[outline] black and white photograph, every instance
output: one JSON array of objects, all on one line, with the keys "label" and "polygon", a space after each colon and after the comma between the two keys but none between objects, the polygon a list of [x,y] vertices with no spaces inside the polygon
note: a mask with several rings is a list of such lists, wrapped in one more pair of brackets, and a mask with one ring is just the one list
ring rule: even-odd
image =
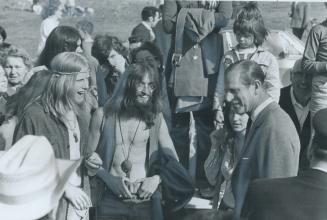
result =
[{"label": "black and white photograph", "polygon": [[266,1],[200,0],[0,0],[0,220],[327,220],[327,1],[292,1],[276,0]]}]

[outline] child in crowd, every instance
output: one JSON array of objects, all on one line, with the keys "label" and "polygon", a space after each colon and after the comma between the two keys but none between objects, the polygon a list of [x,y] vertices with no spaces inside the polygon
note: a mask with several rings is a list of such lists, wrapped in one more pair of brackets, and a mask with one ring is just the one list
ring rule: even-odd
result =
[{"label": "child in crowd", "polygon": [[248,3],[241,9],[236,18],[233,26],[233,30],[238,43],[232,50],[226,52],[222,60],[223,64],[219,74],[215,93],[213,106],[217,111],[216,118],[216,122],[220,122],[223,120],[222,107],[224,96],[224,72],[223,67],[226,69],[229,65],[238,61],[248,59],[255,61],[260,65],[266,74],[265,85],[268,94],[278,103],[280,94],[280,80],[278,63],[276,59],[272,54],[261,47],[268,33],[268,31],[264,25],[263,19],[260,11],[255,3]]},{"label": "child in crowd", "polygon": [[59,24],[63,14],[62,9],[60,6],[60,2],[59,2],[51,4],[48,8],[47,7],[43,14],[43,20],[40,26],[40,41],[38,46],[37,53],[38,55],[41,54],[42,50],[44,49],[46,40],[50,34]]}]

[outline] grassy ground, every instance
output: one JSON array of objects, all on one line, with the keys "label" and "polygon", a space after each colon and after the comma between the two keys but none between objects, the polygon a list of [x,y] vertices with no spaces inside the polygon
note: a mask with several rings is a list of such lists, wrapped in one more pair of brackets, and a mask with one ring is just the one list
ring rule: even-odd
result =
[{"label": "grassy ground", "polygon": [[[125,40],[127,39],[133,27],[141,21],[140,12],[145,5],[153,5],[154,0],[76,0],[76,3],[85,7],[91,7],[96,11],[92,19],[95,25],[95,33],[107,33],[118,36],[120,39]],[[0,24],[8,31],[8,42],[24,47],[34,57],[38,43],[39,35],[39,28],[41,21],[40,17],[30,12],[22,10],[21,9],[24,5],[15,3],[13,5],[14,0],[0,0],[0,7],[1,11],[0,16]],[[289,27],[289,19],[288,14],[290,7],[290,2],[259,2],[259,7],[261,8],[267,27],[274,29],[285,29]],[[322,3],[314,3],[311,8],[312,16],[322,20],[325,16],[327,10],[324,7]],[[74,25],[79,18],[63,18],[62,24]],[[27,0],[15,0],[23,2]]]}]

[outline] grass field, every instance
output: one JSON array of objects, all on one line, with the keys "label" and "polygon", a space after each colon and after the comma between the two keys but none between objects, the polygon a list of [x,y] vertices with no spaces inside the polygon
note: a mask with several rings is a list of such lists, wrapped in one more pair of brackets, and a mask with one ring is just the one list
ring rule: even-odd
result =
[{"label": "grass field", "polygon": [[[76,0],[76,3],[85,7],[91,7],[95,10],[95,14],[91,19],[95,25],[95,33],[108,33],[117,36],[124,41],[127,39],[133,27],[141,21],[140,14],[143,7],[147,5],[153,5],[154,0]],[[0,0],[0,7],[1,11],[0,16],[0,24],[7,30],[8,36],[7,41],[25,48],[33,57],[35,54],[39,39],[39,30],[41,19],[38,15],[28,11],[20,10],[24,5],[17,4],[17,1],[23,2],[24,0]],[[288,14],[290,7],[290,2],[259,2],[259,7],[261,8],[267,27],[271,29],[285,29],[289,28],[289,19]],[[327,16],[326,10],[322,3],[312,3],[311,8],[312,16],[321,20]],[[79,18],[64,18],[61,23],[63,24],[74,25]]]}]

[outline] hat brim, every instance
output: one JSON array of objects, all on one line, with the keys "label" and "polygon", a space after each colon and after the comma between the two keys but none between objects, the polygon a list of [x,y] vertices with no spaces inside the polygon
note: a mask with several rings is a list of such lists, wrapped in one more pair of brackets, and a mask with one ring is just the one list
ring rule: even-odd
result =
[{"label": "hat brim", "polygon": [[0,219],[23,220],[37,219],[42,217],[46,215],[58,205],[58,201],[62,196],[64,192],[66,184],[67,184],[70,177],[74,173],[81,162],[81,160],[72,161],[68,160],[56,159],[56,163],[60,180],[58,180],[55,186],[44,191],[41,193],[36,193],[35,198],[28,201],[25,201],[20,204],[11,205],[0,203]]}]

